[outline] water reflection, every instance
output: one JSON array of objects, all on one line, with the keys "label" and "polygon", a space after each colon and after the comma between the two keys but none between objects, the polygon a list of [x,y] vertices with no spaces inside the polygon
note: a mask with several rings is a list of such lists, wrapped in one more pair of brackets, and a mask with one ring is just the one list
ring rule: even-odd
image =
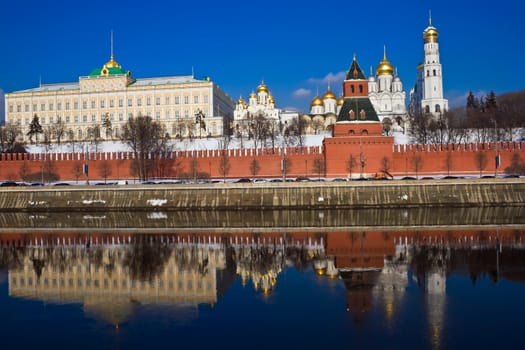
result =
[{"label": "water reflection", "polygon": [[380,309],[387,324],[393,323],[405,300],[408,286],[413,280],[424,296],[424,310],[430,340],[436,348],[440,348],[446,320],[447,279],[452,273],[467,276],[474,285],[481,276],[489,276],[494,285],[503,279],[520,282],[525,281],[525,231],[517,229],[484,229],[470,230],[381,230],[334,232],[172,234],[148,235],[127,233],[111,234],[96,233],[28,234],[1,234],[0,239],[0,266],[8,269],[9,295],[14,298],[34,299],[52,303],[81,303],[87,315],[107,322],[117,327],[134,315],[138,306],[152,304],[178,307],[187,311],[179,313],[191,318],[198,317],[197,305],[215,305],[238,277],[246,288],[252,288],[264,295],[270,295],[280,282],[280,276],[285,269],[292,266],[298,270],[314,269],[319,282],[328,279],[344,284],[347,299],[340,307],[346,309],[357,325],[364,323],[374,308]]}]

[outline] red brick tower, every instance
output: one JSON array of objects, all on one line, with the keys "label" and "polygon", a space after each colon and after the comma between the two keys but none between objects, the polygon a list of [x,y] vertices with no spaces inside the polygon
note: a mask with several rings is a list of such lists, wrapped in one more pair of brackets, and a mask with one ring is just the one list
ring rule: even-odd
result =
[{"label": "red brick tower", "polygon": [[[344,101],[333,130],[332,137],[324,139],[324,146],[326,157],[326,167],[327,173],[353,177],[372,177],[384,169],[384,162],[392,162],[392,153],[394,138],[382,135],[382,125],[368,96],[368,81],[360,68],[355,55],[343,83],[343,95]],[[388,161],[383,160],[386,156]]]}]

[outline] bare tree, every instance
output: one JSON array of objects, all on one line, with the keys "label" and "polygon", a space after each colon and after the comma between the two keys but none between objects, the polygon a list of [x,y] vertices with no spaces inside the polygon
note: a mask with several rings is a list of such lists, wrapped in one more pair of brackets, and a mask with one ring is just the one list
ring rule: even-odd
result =
[{"label": "bare tree", "polygon": [[76,181],[77,184],[79,180],[79,179],[83,174],[83,164],[79,161],[78,161],[74,163],[72,169],[72,173]]},{"label": "bare tree", "polygon": [[385,156],[381,159],[380,164],[380,170],[383,174],[384,177],[389,176],[390,178],[391,159],[386,156]]},{"label": "bare tree", "polygon": [[19,175],[22,181],[28,181],[28,180],[30,173],[30,169],[27,162],[25,161],[24,161],[21,166],[19,170]]},{"label": "bare tree", "polygon": [[66,134],[67,128],[65,123],[59,116],[55,124],[53,124],[51,128],[52,134],[52,138],[56,140],[57,143],[60,144],[63,138]]},{"label": "bare tree", "polygon": [[86,136],[86,141],[90,142],[91,144],[95,146],[95,153],[99,152],[98,151],[98,148],[102,141],[101,134],[100,126],[97,124],[93,126],[89,128],[88,128]]},{"label": "bare tree", "polygon": [[350,155],[347,162],[347,169],[349,173],[349,178],[353,177],[352,176],[353,171],[357,165],[357,158],[352,155]]},{"label": "bare tree", "polygon": [[450,171],[452,170],[453,164],[453,158],[452,154],[449,149],[445,157],[444,163],[445,167],[445,168],[447,172],[447,175],[450,175]]},{"label": "bare tree", "polygon": [[416,177],[417,180],[418,176],[418,175],[423,166],[423,159],[421,155],[414,155],[411,160],[412,165],[414,169]]},{"label": "bare tree", "polygon": [[313,166],[314,173],[317,173],[319,180],[324,173],[325,173],[326,169],[326,165],[325,158],[323,157],[317,157],[314,159]]},{"label": "bare tree", "polygon": [[112,175],[112,169],[111,165],[108,161],[104,160],[105,161],[101,161],[98,166],[99,175],[104,178],[104,183],[107,183],[107,178]]},{"label": "bare tree", "polygon": [[9,121],[5,126],[0,126],[0,153],[13,153],[17,152],[17,149],[25,151],[21,145],[17,141],[18,137],[21,133],[20,127],[16,124]]},{"label": "bare tree", "polygon": [[161,140],[163,134],[163,130],[160,124],[152,120],[152,118],[148,116],[139,116],[135,118],[130,118],[122,128],[122,139],[131,149],[134,154],[134,163],[136,163],[136,168],[137,174],[141,180],[146,180],[148,176],[151,165],[150,159],[151,153],[158,149],[159,140]]},{"label": "bare tree", "polygon": [[482,176],[482,173],[483,171],[486,167],[488,162],[487,159],[487,155],[483,152],[478,152],[477,154],[476,152],[475,159],[476,165],[479,171],[479,175],[481,179]]},{"label": "bare tree", "polygon": [[229,173],[230,169],[230,161],[227,150],[221,150],[221,155],[219,161],[219,172],[223,177],[223,182],[225,182],[226,177]]},{"label": "bare tree", "polygon": [[250,163],[250,172],[254,180],[260,170],[260,168],[261,168],[258,160],[257,159],[253,159]]}]

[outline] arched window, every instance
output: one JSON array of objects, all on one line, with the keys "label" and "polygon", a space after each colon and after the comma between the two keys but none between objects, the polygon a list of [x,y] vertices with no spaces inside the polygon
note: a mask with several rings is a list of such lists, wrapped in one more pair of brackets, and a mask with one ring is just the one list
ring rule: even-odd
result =
[{"label": "arched window", "polygon": [[351,111],[350,109],[349,114],[350,119],[353,119],[351,120],[355,119],[355,113],[352,109]]},{"label": "arched window", "polygon": [[363,93],[363,85],[359,85],[359,93]]},{"label": "arched window", "polygon": [[427,75],[426,73],[427,77],[431,75],[428,73],[430,73],[427,69]]},{"label": "arched window", "polygon": [[434,68],[433,72],[433,76],[436,76],[436,71]]},{"label": "arched window", "polygon": [[355,93],[354,86],[352,85],[350,86],[351,90],[351,93],[354,94]]},{"label": "arched window", "polygon": [[368,135],[368,133],[367,129],[363,129],[362,131],[361,129],[361,134],[364,135]]},{"label": "arched window", "polygon": [[425,113],[430,113],[430,109],[429,105],[426,105],[425,108]]},{"label": "arched window", "polygon": [[437,112],[437,113],[441,112],[440,107],[439,103],[438,105],[437,103],[435,106],[435,112]]}]

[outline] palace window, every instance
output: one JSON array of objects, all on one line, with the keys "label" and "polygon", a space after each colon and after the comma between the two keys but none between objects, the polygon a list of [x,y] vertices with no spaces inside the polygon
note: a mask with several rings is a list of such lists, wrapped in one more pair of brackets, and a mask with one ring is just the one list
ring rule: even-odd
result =
[{"label": "palace window", "polygon": [[151,97],[147,97],[146,102],[147,106],[150,106],[151,104]]},{"label": "palace window", "polygon": [[130,98],[128,98],[128,107],[132,107],[132,99]]},{"label": "palace window", "polygon": [[85,116],[84,114],[83,118],[83,122],[87,122],[87,118],[88,119],[86,114]]},{"label": "palace window", "polygon": [[189,96],[184,96],[184,104],[188,104],[189,102]]},{"label": "palace window", "polygon": [[137,98],[137,104],[138,106],[142,106],[142,100],[139,96],[139,98]]},{"label": "palace window", "polygon": [[70,102],[66,102],[65,108],[66,107],[65,109],[68,110],[70,109]]},{"label": "palace window", "polygon": [[33,111],[36,112],[37,110],[37,104],[33,104]]},{"label": "palace window", "polygon": [[70,117],[68,116],[66,116],[66,123],[69,123],[70,121]]},{"label": "palace window", "polygon": [[93,100],[91,102],[91,108],[94,109],[96,108],[96,102],[97,101]]},{"label": "palace window", "polygon": [[113,108],[114,106],[114,101],[112,98],[110,101],[110,108]]},{"label": "palace window", "polygon": [[179,96],[175,96],[175,104],[179,104],[180,103],[180,99]]},{"label": "palace window", "polygon": [[78,116],[74,116],[74,122],[77,123],[78,123],[79,119],[79,117]]},{"label": "palace window", "polygon": [[41,104],[41,111],[45,111],[45,104]]},{"label": "palace window", "polygon": [[83,109],[87,109],[87,102],[85,99],[83,102]]},{"label": "palace window", "polygon": [[105,100],[103,99],[101,100],[100,101],[100,108],[105,108]]},{"label": "palace window", "polygon": [[194,97],[194,103],[197,104],[199,103],[199,96],[197,95],[195,96]]},{"label": "palace window", "polygon": [[203,99],[204,97],[204,103],[208,103],[208,95],[204,95]]},{"label": "palace window", "polygon": [[54,104],[53,103],[49,103],[49,111],[53,111],[54,107]]},{"label": "palace window", "polygon": [[156,105],[160,105],[160,97],[156,97],[156,103],[155,101]]},{"label": "palace window", "polygon": [[168,96],[166,96],[165,99],[165,104],[168,105],[169,105],[170,101],[170,97]]},{"label": "palace window", "polygon": [[118,103],[119,105],[119,107],[123,107],[123,99],[119,99]]},{"label": "palace window", "polygon": [[74,101],[74,109],[77,110],[78,110],[78,101]]}]

